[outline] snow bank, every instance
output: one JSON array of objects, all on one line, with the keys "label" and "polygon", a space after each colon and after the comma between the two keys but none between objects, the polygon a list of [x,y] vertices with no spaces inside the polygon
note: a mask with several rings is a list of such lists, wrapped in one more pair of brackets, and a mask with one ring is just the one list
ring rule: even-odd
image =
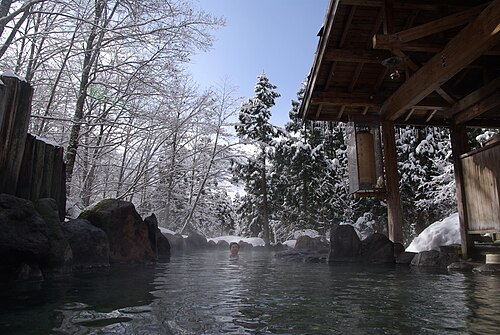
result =
[{"label": "snow bank", "polygon": [[438,250],[440,246],[455,244],[460,244],[461,242],[459,223],[458,212],[440,221],[438,221],[432,224],[419,234],[405,250],[409,252],[418,252],[432,250]]}]

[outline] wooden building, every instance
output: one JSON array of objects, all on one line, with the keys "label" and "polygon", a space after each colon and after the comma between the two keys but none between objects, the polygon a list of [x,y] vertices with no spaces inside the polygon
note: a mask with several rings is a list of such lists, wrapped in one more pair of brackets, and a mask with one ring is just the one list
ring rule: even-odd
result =
[{"label": "wooden building", "polygon": [[466,146],[466,131],[468,127],[500,128],[500,1],[468,0],[331,0],[325,19],[301,109],[304,119],[323,121],[352,122],[364,125],[373,124],[381,131],[385,177],[384,192],[388,205],[388,227],[390,240],[402,242],[402,212],[400,203],[399,180],[396,164],[395,125],[445,126],[450,128],[462,239],[462,252],[465,257],[472,251],[475,236],[486,232],[499,234],[500,230],[500,140],[476,152],[470,152]]}]

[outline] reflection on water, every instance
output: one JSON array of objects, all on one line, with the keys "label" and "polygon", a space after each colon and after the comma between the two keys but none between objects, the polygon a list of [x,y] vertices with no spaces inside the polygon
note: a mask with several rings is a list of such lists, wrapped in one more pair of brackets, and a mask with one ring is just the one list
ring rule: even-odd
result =
[{"label": "reflection on water", "polygon": [[122,266],[99,273],[75,276],[71,279],[44,283],[39,287],[31,285],[2,288],[0,308],[0,334],[276,334],[499,334],[500,302],[498,298],[500,277],[477,274],[450,274],[414,271],[404,267],[364,267],[349,265],[330,266],[323,264],[285,263],[266,253],[255,252],[241,253],[239,261],[229,261],[227,252],[193,254],[172,258],[171,262],[148,265]]}]

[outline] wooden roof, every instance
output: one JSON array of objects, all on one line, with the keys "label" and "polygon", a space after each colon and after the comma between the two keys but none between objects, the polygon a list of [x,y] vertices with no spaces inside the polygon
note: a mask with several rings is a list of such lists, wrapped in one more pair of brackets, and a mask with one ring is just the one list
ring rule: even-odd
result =
[{"label": "wooden roof", "polygon": [[[325,20],[301,109],[303,117],[310,120],[343,121],[362,119],[390,120],[397,124],[436,125],[464,124],[469,126],[500,127],[500,0],[491,1],[477,0],[448,1],[408,0],[331,0]],[[395,69],[394,64],[401,75],[390,78]]]}]

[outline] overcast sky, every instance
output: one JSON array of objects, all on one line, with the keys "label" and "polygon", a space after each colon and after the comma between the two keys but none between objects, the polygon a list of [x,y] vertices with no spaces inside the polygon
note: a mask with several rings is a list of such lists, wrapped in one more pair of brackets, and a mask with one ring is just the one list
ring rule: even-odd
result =
[{"label": "overcast sky", "polygon": [[212,49],[205,53],[201,53],[192,58],[190,69],[195,80],[204,88],[214,85],[227,78],[229,82],[239,88],[238,95],[246,100],[254,95],[254,88],[257,76],[264,72],[272,83],[278,87],[277,91],[281,94],[272,110],[271,122],[280,126],[287,122],[292,99],[296,99],[296,93],[307,76],[311,68],[318,41],[317,35],[323,23],[329,0],[197,0],[198,6],[207,12],[226,19],[226,26],[219,29],[215,34],[215,41]]}]

